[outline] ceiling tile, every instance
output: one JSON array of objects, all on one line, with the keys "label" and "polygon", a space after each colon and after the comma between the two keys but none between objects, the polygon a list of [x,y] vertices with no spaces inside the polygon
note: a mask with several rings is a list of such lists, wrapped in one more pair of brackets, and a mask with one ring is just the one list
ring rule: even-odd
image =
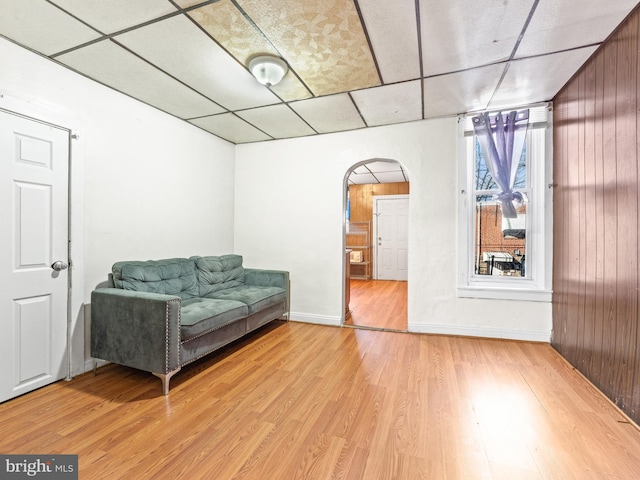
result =
[{"label": "ceiling tile", "polygon": [[296,77],[292,71],[289,71],[282,81],[276,85],[270,87],[273,92],[284,101],[286,102],[310,98],[312,94],[302,82]]},{"label": "ceiling tile", "polygon": [[[191,11],[187,14],[195,21],[221,45],[243,65],[247,65],[250,58],[258,54],[271,54],[279,57],[278,52],[266,38],[249,21],[236,7],[230,0],[222,0]],[[311,93],[292,71],[289,71],[280,83],[270,88],[284,101],[291,101],[309,98]]]},{"label": "ceiling tile", "polygon": [[109,34],[146,22],[177,11],[176,7],[166,0],[118,0],[98,1],[76,0],[51,0],[56,4],[78,18],[104,33]]},{"label": "ceiling tile", "polygon": [[384,83],[390,83],[416,79],[420,77],[420,60],[419,56],[415,0],[397,0],[393,1],[365,0],[359,0],[358,2],[382,77]]},{"label": "ceiling tile", "polygon": [[471,111],[485,110],[502,75],[506,64],[497,64],[486,67],[474,69],[447,75],[436,76],[424,79],[424,118],[435,118],[445,116],[449,116]]},{"label": "ceiling tile", "polygon": [[199,118],[190,120],[190,122],[212,133],[237,144],[267,140],[272,139],[268,135],[249,124],[242,119],[231,113],[223,114]]},{"label": "ceiling tile", "polygon": [[267,88],[262,85],[241,65],[231,57],[183,14],[114,37],[114,39],[157,66],[226,108],[232,110],[255,107],[279,102],[278,98]]},{"label": "ceiling tile", "polygon": [[351,130],[365,127],[366,125],[348,94],[340,94],[336,95],[326,96],[292,103],[288,105],[294,110],[319,133],[326,133],[340,131]]},{"label": "ceiling tile", "polygon": [[371,172],[368,169],[365,165],[362,165],[354,169],[352,173],[357,174],[366,174]]},{"label": "ceiling tile", "polygon": [[604,2],[600,0],[548,0],[539,3],[518,49],[516,57],[520,57],[553,52],[584,46],[604,41],[611,32],[637,4],[637,0],[619,0]]},{"label": "ceiling tile", "polygon": [[204,1],[202,0],[174,0],[176,4],[177,4],[182,8],[186,8],[197,5],[198,4],[204,3]]},{"label": "ceiling tile", "polygon": [[237,114],[251,124],[275,138],[288,138],[315,134],[312,128],[308,125],[286,105],[275,105],[237,112]]},{"label": "ceiling tile", "polygon": [[408,176],[399,163],[385,160],[372,161],[360,166],[353,170],[348,179],[350,184],[367,184],[388,183],[403,182],[408,181]]},{"label": "ceiling tile", "polygon": [[480,0],[453,2],[449,0],[420,0],[420,9],[423,65],[423,73],[424,77],[449,72],[453,72],[509,59],[535,0],[506,1],[502,0]]},{"label": "ceiling tile", "polygon": [[379,183],[373,175],[374,174],[368,173],[358,174],[354,172],[348,177],[349,182],[353,184],[375,184]]},{"label": "ceiling tile", "polygon": [[[27,47],[117,90],[193,123],[233,142],[241,143],[349,130],[496,109],[514,108],[551,100],[593,51],[638,4],[637,0],[459,0],[133,0],[0,0],[0,36]],[[291,68],[280,84],[268,88],[258,83],[245,67],[252,56],[267,53],[282,57]]]},{"label": "ceiling tile", "polygon": [[382,172],[374,174],[380,183],[390,183],[403,182],[407,181],[404,176],[402,170],[392,172]]},{"label": "ceiling tile", "polygon": [[373,86],[380,83],[373,59],[353,0],[300,1],[288,2],[277,0],[235,0],[252,19],[256,25],[314,94],[320,96]]},{"label": "ceiling tile", "polygon": [[277,51],[271,44],[266,37],[256,30],[247,17],[242,14],[230,0],[220,0],[220,1],[189,11],[188,15],[194,20],[242,64],[246,65],[251,57],[259,53],[278,55]]},{"label": "ceiling tile", "polygon": [[182,118],[188,118],[207,115],[222,112],[222,108],[209,100],[173,79],[165,75],[155,68],[107,39],[73,51],[56,58],[56,59],[89,77],[142,101]]},{"label": "ceiling tile", "polygon": [[580,49],[567,51],[555,54],[529,58],[511,62],[509,69],[499,88],[496,92],[488,108],[497,109],[505,107],[525,105],[551,100],[555,94],[559,91],[575,72],[595,51],[597,47],[593,46]]},{"label": "ceiling tile", "polygon": [[351,93],[358,108],[368,126],[385,125],[422,119],[422,105],[421,82],[418,80],[409,82],[389,85],[356,91]]},{"label": "ceiling tile", "polygon": [[28,47],[46,55],[51,55],[90,41],[99,38],[100,34],[44,0],[35,0],[18,2],[14,0],[0,0],[0,31],[3,35]]},{"label": "ceiling tile", "polygon": [[399,163],[382,160],[374,161],[366,164],[366,168],[370,171],[376,174],[383,172],[397,172],[401,171],[401,167]]}]

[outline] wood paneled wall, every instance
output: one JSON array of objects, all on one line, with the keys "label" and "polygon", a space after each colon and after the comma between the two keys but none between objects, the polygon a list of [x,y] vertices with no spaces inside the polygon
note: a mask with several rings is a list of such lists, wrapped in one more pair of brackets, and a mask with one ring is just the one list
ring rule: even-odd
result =
[{"label": "wood paneled wall", "polygon": [[386,195],[409,194],[409,182],[398,182],[396,183],[353,185],[349,185],[349,193],[351,210],[350,211],[350,221],[357,222],[372,222],[373,200],[373,196],[382,195]]},{"label": "wood paneled wall", "polygon": [[640,424],[640,365],[638,308],[640,281],[638,269],[639,247],[639,154],[640,122],[638,116],[640,81],[638,57],[640,49],[639,14],[638,8],[554,98],[554,257],[553,280],[553,346],[636,422]]}]

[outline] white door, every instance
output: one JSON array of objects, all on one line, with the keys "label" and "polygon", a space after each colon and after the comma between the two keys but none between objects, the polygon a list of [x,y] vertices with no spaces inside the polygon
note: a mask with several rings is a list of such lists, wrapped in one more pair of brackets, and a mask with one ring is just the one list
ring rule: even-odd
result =
[{"label": "white door", "polygon": [[[66,358],[67,338],[68,256],[68,191],[69,131],[0,111],[0,357],[0,401],[4,401],[65,377],[68,371]],[[52,268],[53,262],[62,262],[56,265],[60,270]]]},{"label": "white door", "polygon": [[375,239],[377,280],[407,280],[408,276],[408,219],[409,199],[408,195],[381,196],[374,199],[376,220],[376,237]]}]

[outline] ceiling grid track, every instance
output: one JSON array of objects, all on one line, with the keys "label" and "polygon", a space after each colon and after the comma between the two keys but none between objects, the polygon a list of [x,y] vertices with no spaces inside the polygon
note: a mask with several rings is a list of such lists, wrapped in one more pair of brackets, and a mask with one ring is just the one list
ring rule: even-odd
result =
[{"label": "ceiling grid track", "polygon": [[[300,0],[111,0],[107,2],[80,2],[76,0],[31,0],[27,2],[5,1],[0,19],[0,39],[4,38],[68,69],[180,119],[232,143],[239,144],[309,136],[469,114],[478,111],[521,107],[551,100],[557,92],[638,5],[637,0],[582,0],[502,2],[453,2],[446,0],[332,0],[320,3]],[[249,58],[267,53],[284,59],[290,69],[279,84],[268,86],[259,84],[247,69]]]}]

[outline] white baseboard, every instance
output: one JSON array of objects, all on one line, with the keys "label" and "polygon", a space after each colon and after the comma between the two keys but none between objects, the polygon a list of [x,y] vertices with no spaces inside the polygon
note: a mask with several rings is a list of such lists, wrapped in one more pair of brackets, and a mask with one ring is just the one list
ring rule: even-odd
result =
[{"label": "white baseboard", "polygon": [[299,322],[335,326],[340,326],[342,319],[339,317],[311,314],[292,312],[290,314],[290,320]]},{"label": "white baseboard", "polygon": [[[551,336],[551,332],[545,332],[491,328],[487,327],[458,326],[454,325],[423,324],[410,323],[407,330],[412,333],[419,333],[489,338],[503,339],[550,343]],[[295,312],[291,312],[290,320],[305,323],[309,323],[332,326],[341,326],[341,318],[339,317]]]},{"label": "white baseboard", "polygon": [[84,368],[84,373],[88,372],[93,371],[95,362],[97,362],[97,368],[99,368],[109,363],[109,362],[102,360],[96,360],[90,357],[85,359]]},{"label": "white baseboard", "polygon": [[551,336],[551,332],[542,332],[515,330],[463,326],[447,325],[425,324],[417,324],[413,323],[408,325],[408,332],[419,333],[476,337],[503,339],[550,343]]}]

